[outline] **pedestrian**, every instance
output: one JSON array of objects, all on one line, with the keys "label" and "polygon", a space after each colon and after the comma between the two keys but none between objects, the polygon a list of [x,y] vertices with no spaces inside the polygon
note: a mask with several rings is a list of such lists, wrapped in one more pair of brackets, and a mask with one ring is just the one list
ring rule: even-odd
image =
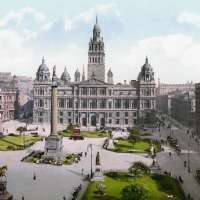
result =
[{"label": "pedestrian", "polygon": [[66,200],[65,194],[63,197],[63,200]]},{"label": "pedestrian", "polygon": [[24,196],[22,194],[22,200],[24,200]]},{"label": "pedestrian", "polygon": [[83,174],[84,169],[82,167],[82,176]]},{"label": "pedestrian", "polygon": [[3,131],[4,133],[4,128]]},{"label": "pedestrian", "polygon": [[36,176],[34,172],[33,180],[36,180]]},{"label": "pedestrian", "polygon": [[188,200],[191,200],[191,196],[189,192],[188,195]]},{"label": "pedestrian", "polygon": [[167,139],[166,141],[166,146],[167,144]]},{"label": "pedestrian", "polygon": [[85,152],[85,158],[87,156],[87,152]]},{"label": "pedestrian", "polygon": [[190,138],[191,140],[191,136],[190,134]]},{"label": "pedestrian", "polygon": [[186,167],[187,163],[185,159],[184,163],[184,167]]},{"label": "pedestrian", "polygon": [[169,152],[169,156],[171,157],[171,152]]}]

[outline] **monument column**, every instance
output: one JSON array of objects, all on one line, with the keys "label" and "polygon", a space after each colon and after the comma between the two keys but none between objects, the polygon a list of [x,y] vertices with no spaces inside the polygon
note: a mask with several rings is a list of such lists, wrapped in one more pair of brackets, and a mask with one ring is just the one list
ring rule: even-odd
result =
[{"label": "monument column", "polygon": [[[52,96],[51,106],[52,110],[51,111],[51,131],[50,135],[55,136],[59,135],[57,133],[57,119],[58,121],[57,112],[57,86],[58,88],[57,84],[55,85],[53,85],[51,86],[52,90],[51,98]],[[54,84],[54,80],[53,83]]]}]

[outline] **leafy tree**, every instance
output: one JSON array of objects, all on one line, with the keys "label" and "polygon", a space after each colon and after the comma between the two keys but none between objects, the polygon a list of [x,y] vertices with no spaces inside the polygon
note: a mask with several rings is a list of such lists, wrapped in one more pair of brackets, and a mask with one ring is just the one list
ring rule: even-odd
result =
[{"label": "leafy tree", "polygon": [[68,130],[72,131],[74,128],[73,124],[71,123],[67,126],[67,130]]},{"label": "leafy tree", "polygon": [[128,186],[125,186],[122,191],[121,193],[122,195],[121,200],[148,200],[149,198],[148,193],[148,189],[144,186],[141,184],[135,183],[137,184],[132,184]]},{"label": "leafy tree", "polygon": [[26,128],[21,126],[22,127],[19,127],[15,130],[18,131],[20,133],[20,137],[22,133],[28,130]]},{"label": "leafy tree", "polygon": [[136,129],[132,129],[129,131],[130,135],[140,135],[140,132]]},{"label": "leafy tree", "polygon": [[134,177],[134,182],[136,178],[137,177],[141,177],[143,174],[148,172],[149,168],[146,164],[140,161],[136,161],[138,162],[134,162],[128,170],[129,170],[130,174],[132,174]]},{"label": "leafy tree", "polygon": [[128,138],[127,137],[128,142],[132,144],[134,148],[134,144],[138,141],[140,141],[140,136],[136,134],[130,134]]}]

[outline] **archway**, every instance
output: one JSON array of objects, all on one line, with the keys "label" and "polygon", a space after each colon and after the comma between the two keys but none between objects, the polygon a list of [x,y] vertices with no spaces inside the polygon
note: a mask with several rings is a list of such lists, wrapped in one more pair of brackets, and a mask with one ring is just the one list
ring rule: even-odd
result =
[{"label": "archway", "polygon": [[104,128],[105,124],[105,118],[101,118],[100,121],[100,126],[103,126]]},{"label": "archway", "polygon": [[91,124],[92,126],[96,126],[96,116],[92,115],[94,116],[91,116]]}]

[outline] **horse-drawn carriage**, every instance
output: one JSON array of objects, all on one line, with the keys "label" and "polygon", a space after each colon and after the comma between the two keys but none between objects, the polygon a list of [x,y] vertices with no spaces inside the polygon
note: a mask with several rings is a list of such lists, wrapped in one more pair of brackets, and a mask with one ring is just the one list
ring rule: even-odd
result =
[{"label": "horse-drawn carriage", "polygon": [[197,170],[196,168],[195,178],[195,180],[196,178],[199,183],[200,185],[200,168],[198,168]]}]

